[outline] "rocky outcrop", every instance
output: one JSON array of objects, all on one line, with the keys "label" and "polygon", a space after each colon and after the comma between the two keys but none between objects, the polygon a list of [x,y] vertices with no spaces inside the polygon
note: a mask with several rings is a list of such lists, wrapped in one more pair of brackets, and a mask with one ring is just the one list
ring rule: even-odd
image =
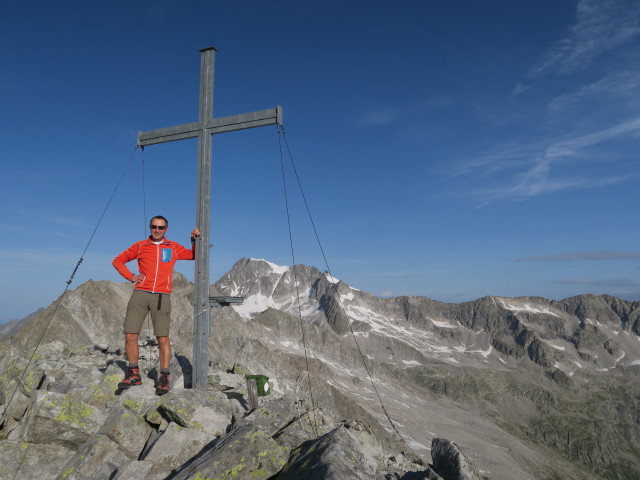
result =
[{"label": "rocky outcrop", "polygon": [[[262,398],[258,409],[250,411],[246,399],[245,377],[211,369],[210,379],[224,379],[224,385],[217,383],[206,390],[184,389],[189,380],[180,375],[180,364],[175,358],[172,366],[177,379],[168,395],[156,397],[153,386],[154,368],[145,377],[141,386],[119,391],[116,385],[123,372],[124,362],[114,352],[93,347],[72,349],[59,342],[43,346],[25,376],[20,379],[18,366],[26,366],[26,360],[13,356],[4,357],[0,375],[11,381],[4,385],[2,397],[9,405],[0,428],[0,478],[128,479],[133,478],[158,479],[226,478],[251,479],[333,478],[348,479],[382,478],[427,468],[420,460],[395,461],[403,454],[389,450],[390,441],[380,441],[370,432],[381,431],[373,425],[365,426],[348,414],[348,409],[357,412],[356,406],[335,409],[325,402],[323,412],[311,412],[294,397],[276,393]],[[12,384],[21,395],[13,395],[8,384]]]},{"label": "rocky outcrop", "polygon": [[441,476],[447,480],[482,480],[482,477],[474,466],[469,460],[460,450],[456,444],[446,439],[438,438],[434,438],[431,447],[431,452],[433,460],[433,469]]}]

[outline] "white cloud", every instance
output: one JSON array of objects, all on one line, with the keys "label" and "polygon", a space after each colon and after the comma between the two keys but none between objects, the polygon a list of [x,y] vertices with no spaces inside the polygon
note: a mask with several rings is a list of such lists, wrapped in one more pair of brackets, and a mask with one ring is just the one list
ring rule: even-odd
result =
[{"label": "white cloud", "polygon": [[613,99],[627,99],[634,98],[638,95],[640,88],[640,72],[627,71],[607,75],[599,80],[583,87],[572,93],[560,95],[547,105],[547,110],[551,113],[557,114],[579,104],[584,101],[596,100],[609,102]]},{"label": "white cloud", "polygon": [[596,131],[570,139],[565,141],[561,141],[549,146],[545,154],[546,158],[553,158],[571,155],[581,149],[603,143],[613,139],[628,134],[632,136],[637,136],[640,132],[640,117]]},{"label": "white cloud", "polygon": [[[479,175],[479,172],[491,172],[500,184],[473,193],[482,205],[501,199],[511,199],[520,200],[539,195],[566,190],[596,188],[614,185],[630,179],[632,175],[624,172],[616,175],[604,176],[590,176],[586,174],[580,176],[573,172],[570,177],[564,178],[554,175],[554,165],[570,162],[577,156],[583,161],[588,149],[597,145],[624,137],[640,135],[640,117],[583,135],[553,142],[544,148],[539,145],[523,146],[520,153],[514,151],[512,160],[503,154],[496,157],[489,157],[465,164],[463,168],[458,170],[457,175]],[[591,161],[609,161],[609,159],[592,158]],[[516,170],[515,174],[508,174],[507,169]],[[523,155],[527,155],[530,160],[523,161]],[[534,152],[536,148],[540,149],[539,154]]]},{"label": "white cloud", "polygon": [[566,36],[558,42],[547,54],[539,66],[533,70],[533,75],[539,75],[549,72],[555,72],[561,74],[571,73],[587,65],[596,57],[630,41],[640,34],[640,3],[635,0],[581,0],[577,6],[575,23],[570,27]]}]

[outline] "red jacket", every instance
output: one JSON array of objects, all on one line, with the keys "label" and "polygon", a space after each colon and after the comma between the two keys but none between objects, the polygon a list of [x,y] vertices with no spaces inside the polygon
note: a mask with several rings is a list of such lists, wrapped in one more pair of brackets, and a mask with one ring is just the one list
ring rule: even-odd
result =
[{"label": "red jacket", "polygon": [[135,289],[154,293],[170,294],[172,289],[172,274],[174,265],[177,260],[193,260],[195,256],[195,243],[191,244],[193,249],[189,250],[175,242],[170,241],[165,238],[158,246],[149,239],[137,242],[116,257],[112,263],[118,272],[126,279],[131,281],[135,275],[125,266],[127,262],[138,259],[138,271],[146,277],[144,281],[136,283]]}]

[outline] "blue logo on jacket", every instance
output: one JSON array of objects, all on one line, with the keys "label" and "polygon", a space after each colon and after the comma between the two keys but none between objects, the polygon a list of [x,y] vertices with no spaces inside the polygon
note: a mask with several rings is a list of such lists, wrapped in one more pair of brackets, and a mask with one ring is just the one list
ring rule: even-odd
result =
[{"label": "blue logo on jacket", "polygon": [[172,255],[172,249],[168,248],[163,248],[162,251],[162,260],[163,262],[167,262],[171,261]]}]

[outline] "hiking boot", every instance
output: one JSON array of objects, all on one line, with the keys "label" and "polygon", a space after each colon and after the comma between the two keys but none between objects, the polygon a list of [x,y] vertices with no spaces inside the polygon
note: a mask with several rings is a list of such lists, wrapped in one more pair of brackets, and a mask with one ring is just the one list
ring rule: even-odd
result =
[{"label": "hiking boot", "polygon": [[141,377],[139,372],[139,368],[131,368],[129,367],[123,379],[118,385],[118,389],[126,389],[132,386],[141,385],[142,383]]},{"label": "hiking boot", "polygon": [[160,395],[158,396],[164,395],[169,392],[170,374],[166,373],[161,373],[161,374],[156,386],[156,395]]}]

